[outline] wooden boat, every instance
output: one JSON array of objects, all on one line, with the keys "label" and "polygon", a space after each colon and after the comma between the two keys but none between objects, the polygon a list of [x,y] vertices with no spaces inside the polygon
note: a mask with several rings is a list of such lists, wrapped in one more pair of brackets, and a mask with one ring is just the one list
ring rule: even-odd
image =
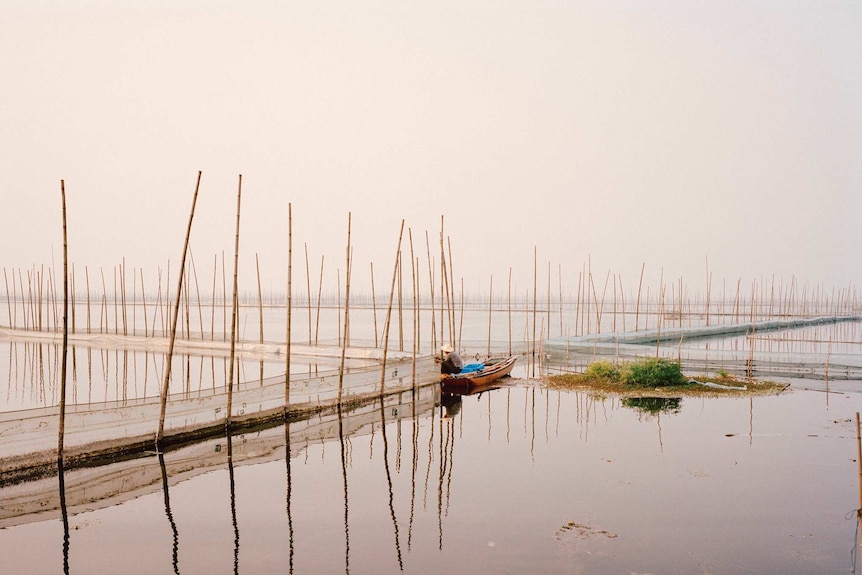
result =
[{"label": "wooden boat", "polygon": [[453,393],[462,394],[467,393],[476,388],[487,386],[493,382],[510,374],[516,361],[516,356],[507,356],[509,357],[493,358],[486,361],[484,368],[474,372],[454,374],[449,375],[441,379],[442,387],[442,391],[446,393]]}]

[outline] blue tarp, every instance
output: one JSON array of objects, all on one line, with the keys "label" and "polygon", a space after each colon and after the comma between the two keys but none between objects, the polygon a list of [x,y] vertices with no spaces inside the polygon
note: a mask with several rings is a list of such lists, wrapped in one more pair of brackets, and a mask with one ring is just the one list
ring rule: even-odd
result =
[{"label": "blue tarp", "polygon": [[475,372],[482,370],[486,365],[483,363],[471,363],[463,366],[460,373],[463,374]]}]

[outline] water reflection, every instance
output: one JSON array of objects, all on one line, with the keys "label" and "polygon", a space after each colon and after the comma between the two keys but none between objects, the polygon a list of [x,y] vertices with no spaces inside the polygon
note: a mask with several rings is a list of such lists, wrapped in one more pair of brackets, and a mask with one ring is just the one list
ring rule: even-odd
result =
[{"label": "water reflection", "polygon": [[291,508],[292,502],[292,488],[291,455],[290,422],[288,418],[285,418],[284,428],[285,446],[286,484],[286,505],[285,503],[288,525],[289,547],[289,574],[292,575],[294,571],[294,553],[295,555],[293,517]]},{"label": "water reflection", "polygon": [[178,552],[179,539],[178,530],[171,510],[168,479],[168,475],[163,452],[159,452],[158,457],[161,474],[164,499],[165,514],[170,524],[172,535],[172,564],[175,574],[179,575]]},{"label": "water reflection", "polygon": [[631,408],[643,414],[656,415],[660,413],[676,414],[681,411],[682,398],[658,397],[631,397],[627,398],[623,398],[621,402],[623,406]]},{"label": "water reflection", "polygon": [[462,396],[457,394],[443,393],[441,396],[441,405],[444,409],[443,416],[444,419],[453,417],[460,412],[462,403]]},{"label": "water reflection", "polygon": [[[777,491],[763,480],[784,466],[824,467],[846,444],[846,431],[833,422],[829,434],[799,397],[701,399],[683,411],[681,398],[600,398],[574,392],[559,392],[525,384],[469,396],[448,397],[418,392],[315,415],[179,448],[153,457],[92,469],[61,472],[59,505],[51,516],[53,498],[34,498],[30,520],[0,520],[0,544],[7,545],[20,524],[64,516],[67,494],[77,540],[70,570],[93,573],[110,559],[117,570],[143,557],[163,557],[162,571],[179,574],[178,543],[184,517],[194,518],[196,529],[183,529],[184,572],[207,571],[233,560],[233,572],[424,573],[441,564],[450,572],[728,572],[726,557],[740,547],[750,571],[837,572],[837,561],[813,562],[810,556],[829,557],[835,542],[849,540],[843,520],[848,494],[838,473],[819,476],[815,497],[803,474],[788,474]],[[98,547],[100,530],[127,531],[155,508],[161,529],[139,531],[116,549]],[[799,567],[785,561],[780,547],[807,528]],[[41,538],[38,524],[18,531],[33,543],[60,551],[58,522],[50,538]],[[0,511],[26,506],[14,498],[30,487],[19,483],[12,491],[0,486]],[[119,483],[140,476],[146,480],[126,495],[106,489],[109,474]],[[665,425],[663,445],[650,432],[663,414],[673,414],[674,426]],[[81,485],[112,500],[102,505],[81,495]],[[64,517],[63,572],[69,572],[68,527]],[[732,438],[752,431],[756,411],[759,442]],[[643,516],[664,516],[667,522],[642,529]],[[46,568],[36,556],[32,570],[56,571],[57,553]],[[560,532],[560,525],[583,527],[579,537]],[[9,558],[0,558],[0,572],[15,572]],[[680,511],[659,507],[670,498],[680,502]],[[793,449],[790,432],[806,443]],[[336,440],[341,450],[338,464],[332,455]],[[56,498],[58,483],[45,478]],[[242,567],[238,555],[242,530]]]},{"label": "water reflection", "polygon": [[349,575],[350,544],[349,529],[349,501],[348,488],[346,438],[344,431],[344,417],[341,403],[337,405],[338,419],[338,437],[340,445],[340,457],[343,481],[344,511],[345,556],[345,573]]},{"label": "water reflection", "polygon": [[69,575],[69,554],[70,544],[69,523],[65,492],[65,474],[63,458],[61,456],[58,460],[58,482],[59,500],[63,529],[63,573]]},{"label": "water reflection", "polygon": [[236,491],[233,458],[233,438],[229,432],[226,437],[227,443],[228,465],[230,489],[230,506],[232,523],[234,535],[234,557],[233,562],[235,575],[239,573],[239,550],[240,534],[237,521],[236,502]]},{"label": "water reflection", "polygon": [[380,414],[381,430],[383,442],[383,460],[388,489],[389,509],[393,524],[395,547],[399,569],[403,571],[403,562],[401,552],[398,523],[395,511],[393,487],[389,464],[386,418],[385,413],[384,398],[380,397]]}]

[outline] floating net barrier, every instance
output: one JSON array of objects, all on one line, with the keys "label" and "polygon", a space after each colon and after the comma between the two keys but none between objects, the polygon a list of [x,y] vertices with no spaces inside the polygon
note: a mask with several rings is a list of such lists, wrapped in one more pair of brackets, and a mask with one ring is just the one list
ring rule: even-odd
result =
[{"label": "floating net barrier", "polygon": [[[288,437],[291,458],[297,457],[312,445],[339,440],[339,433],[345,438],[371,434],[387,423],[406,419],[432,411],[439,404],[439,386],[428,386],[416,390],[397,393],[356,404],[342,410],[341,415],[335,408],[292,416],[288,421],[286,431],[283,419],[240,431],[232,437],[232,465],[237,466],[263,463],[284,459]],[[65,471],[64,478],[66,505],[70,514],[112,506],[148,494],[162,491],[164,476],[171,486],[196,476],[227,467],[227,436],[223,433],[219,436],[193,442],[172,448],[161,462],[153,453]],[[59,517],[61,512],[55,459],[53,469],[42,474],[15,478],[7,477],[1,482],[0,529]]]},{"label": "floating net barrier", "polygon": [[[346,359],[343,372],[339,369],[342,348],[333,346],[291,346],[291,371],[288,413],[292,415],[326,409],[340,403],[345,406],[439,382],[439,368],[430,355],[414,358],[410,353],[394,351],[387,352],[385,374],[382,370],[383,349],[351,347],[344,349]],[[161,408],[158,395],[145,397],[66,405],[64,441],[64,459],[72,466],[125,453],[153,449]],[[42,407],[0,413],[0,482],[21,474],[38,473],[40,468],[56,466],[59,423],[59,406]],[[227,396],[224,384],[215,387],[169,393],[167,401],[164,428],[164,445],[225,433]],[[269,420],[282,420],[285,412],[285,379],[282,365],[281,375],[235,383],[230,421],[232,427],[252,426]],[[74,334],[69,344],[100,347],[111,345],[123,350],[145,348],[154,353],[166,352],[166,342],[133,336]],[[285,345],[241,342],[237,345],[238,355],[272,363],[285,361]],[[228,343],[178,340],[174,350],[195,350],[205,356],[223,352]],[[5,329],[1,336],[53,342],[59,335],[47,333],[11,334]],[[299,361],[314,362],[314,369],[294,374],[294,357]],[[172,377],[171,390],[177,389],[176,378]]]},{"label": "floating net barrier", "polygon": [[[170,338],[144,335],[98,334],[75,333],[68,336],[69,346],[105,350],[134,351],[145,351],[151,353],[168,353]],[[180,354],[211,357],[230,357],[230,341],[176,338],[174,346],[174,354]],[[241,359],[272,361],[284,361],[287,346],[283,343],[239,341],[235,345],[235,355]],[[54,344],[61,345],[63,340],[62,333],[6,328],[0,327],[0,341],[11,341]],[[342,351],[339,345],[323,345],[319,346],[291,343],[291,357],[340,360]],[[369,347],[353,347],[347,346],[346,359],[360,359],[381,360],[383,349]],[[396,355],[404,353],[390,350],[387,355]]]},{"label": "floating net barrier", "polygon": [[650,356],[678,360],[687,372],[713,374],[721,370],[744,377],[862,381],[862,353],[821,353],[785,352],[760,349],[755,345],[744,346],[739,349],[713,349],[702,347],[686,347],[685,341],[794,329],[802,327],[862,320],[861,316],[841,317],[776,320],[727,325],[640,331],[624,333],[555,338],[544,342],[545,353],[552,367],[556,363],[560,370],[581,370],[595,359],[607,359],[627,361]]}]

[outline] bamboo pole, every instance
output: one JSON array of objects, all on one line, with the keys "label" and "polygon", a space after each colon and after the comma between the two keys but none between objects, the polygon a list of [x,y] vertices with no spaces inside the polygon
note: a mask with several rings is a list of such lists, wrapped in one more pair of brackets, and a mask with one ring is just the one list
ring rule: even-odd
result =
[{"label": "bamboo pole", "polygon": [[[308,315],[308,341],[310,345],[312,341],[312,298],[311,294],[310,271],[308,251],[307,243],[304,243],[306,278],[307,309]],[[290,205],[289,210],[290,212]]]},{"label": "bamboo pole", "polygon": [[398,278],[397,280],[398,284],[398,311],[399,333],[399,351],[404,352],[404,337],[403,314],[403,267],[401,264],[402,259],[399,257]]},{"label": "bamboo pole", "polygon": [[60,380],[59,419],[58,444],[58,468],[62,474],[63,464],[65,423],[66,397],[66,387],[68,343],[68,256],[66,200],[64,180],[61,180],[62,217],[63,235],[63,335],[61,369]]},{"label": "bamboo pole", "polygon": [[642,265],[638,287],[637,297],[636,304],[636,318],[635,331],[639,331],[639,313],[641,294],[642,287],[643,277],[645,266],[645,262],[643,262]]},{"label": "bamboo pole", "polygon": [[241,203],[241,197],[242,177],[240,173],[238,180],[238,185],[235,242],[233,286],[232,291],[232,305],[229,360],[228,373],[227,405],[225,417],[225,426],[229,435],[232,413],[233,390],[235,367],[235,351],[236,345],[237,323],[238,291],[238,269]]},{"label": "bamboo pole", "polygon": [[436,351],[437,347],[435,317],[436,312],[434,304],[435,300],[434,279],[434,265],[430,253],[430,243],[429,234],[426,229],[425,235],[426,243],[426,250],[429,279],[429,296],[431,316],[430,328],[431,330],[431,341],[432,351]]},{"label": "bamboo pole", "polygon": [[374,334],[375,348],[378,347],[379,338],[378,335],[378,327],[377,316],[376,303],[375,282],[374,275],[373,262],[370,262],[371,288],[373,322]]},{"label": "bamboo pole", "polygon": [[[855,415],[857,448],[857,459],[856,457],[859,482],[859,502],[860,506],[857,510],[857,521],[859,521],[862,516],[862,433],[860,433],[860,415],[857,411]],[[862,539],[860,539],[860,553],[862,553]]]},{"label": "bamboo pole", "polygon": [[[441,345],[446,341],[453,345],[455,344],[453,332],[453,327],[451,319],[451,307],[449,283],[449,278],[447,273],[444,236],[444,219],[441,215],[440,244],[440,307],[441,315],[440,338]],[[444,324],[448,324],[448,332],[449,336],[448,340],[446,339],[444,331]],[[445,322],[444,319],[444,309],[445,311]]]},{"label": "bamboo pole", "polygon": [[[71,333],[76,333],[76,297],[75,274],[74,262],[69,273],[69,295],[71,307],[70,308],[71,317],[70,321],[71,329]],[[75,368],[75,358],[73,353],[73,377],[74,379]]]},{"label": "bamboo pole", "polygon": [[221,251],[222,274],[222,316],[223,322],[222,341],[227,341],[228,334],[227,329],[227,295],[226,264],[224,250]]},{"label": "bamboo pole", "polygon": [[400,229],[396,254],[396,259],[393,273],[388,306],[387,309],[386,319],[384,324],[383,347],[381,370],[380,394],[384,392],[386,369],[386,362],[388,354],[388,347],[391,317],[394,296],[395,284],[400,263],[401,253],[401,247],[404,225],[404,221],[402,218]]},{"label": "bamboo pole", "polygon": [[[258,295],[259,325],[259,342],[262,346],[264,342],[264,326],[263,313],[262,292],[260,274],[259,258],[257,253],[255,253],[256,277],[257,281]],[[260,385],[263,385],[264,367],[263,358],[259,362],[259,379]]]},{"label": "bamboo pole", "polygon": [[706,326],[710,326],[710,307],[711,285],[711,274],[709,270],[708,256],[706,256],[706,277],[707,281],[706,296],[706,309],[705,313],[706,321]]},{"label": "bamboo pole", "polygon": [[197,176],[197,180],[191,208],[181,261],[181,268],[179,276],[175,306],[172,322],[173,322],[166,361],[164,379],[160,399],[160,415],[158,429],[155,439],[156,450],[159,451],[159,445],[163,439],[166,407],[171,371],[171,364],[175,340],[177,319],[179,312],[180,296],[182,292],[182,280],[183,276],[182,269],[184,268],[196,202],[199,190],[201,175],[200,170]]},{"label": "bamboo pole", "polygon": [[123,325],[123,334],[124,336],[128,335],[127,316],[126,286],[126,276],[125,258],[123,256],[120,271],[120,278],[121,298],[122,314],[121,314]]},{"label": "bamboo pole", "polygon": [[[28,329],[28,321],[27,306],[26,301],[27,299],[25,295],[23,283],[23,275],[21,270],[19,267],[18,272],[19,287],[21,292],[21,294],[22,318],[24,330]],[[29,271],[28,273],[28,280],[29,278]],[[13,280],[14,283],[14,277]]]},{"label": "bamboo pole", "polygon": [[119,306],[118,290],[117,285],[117,265],[112,266],[113,276],[113,290],[112,297],[113,301],[114,319],[114,333],[119,334],[120,319],[118,306]]},{"label": "bamboo pole", "polygon": [[462,349],[462,337],[463,333],[464,311],[465,300],[464,293],[464,279],[462,276],[460,283],[461,287],[460,294],[460,321],[457,334],[458,350]]},{"label": "bamboo pole", "polygon": [[213,279],[212,280],[210,313],[211,317],[210,334],[210,340],[214,342],[215,328],[215,319],[216,297],[217,274],[218,266],[218,255],[214,253]]},{"label": "bamboo pole", "polygon": [[[455,279],[453,265],[453,260],[451,244],[451,239],[447,236],[448,256],[448,266],[449,288],[452,296],[449,298],[450,304],[451,325],[452,327],[453,339],[455,339],[456,312],[455,289]],[[459,348],[460,348],[460,334],[457,339]],[[462,292],[463,290],[463,278],[462,280]]]},{"label": "bamboo pole", "polygon": [[[419,316],[419,306],[418,291],[417,274],[418,262],[415,258],[412,234],[412,229],[408,228],[408,233],[411,263],[412,293],[412,318],[413,322],[412,339],[413,343],[412,356],[412,382],[414,391],[416,384],[416,361],[419,350],[419,338],[418,334]],[[375,341],[377,336],[376,327],[376,307],[375,310]],[[414,407],[415,405],[415,396],[414,398]]]},{"label": "bamboo pole", "polygon": [[342,405],[344,368],[346,357],[346,351],[348,343],[349,315],[350,286],[351,254],[351,226],[352,214],[348,212],[347,244],[346,251],[345,293],[344,335],[342,345],[340,362],[339,367],[338,392],[337,401],[338,405]]},{"label": "bamboo pole", "polygon": [[488,302],[489,300],[488,309],[488,334],[487,355],[490,356],[491,354],[491,342],[492,320],[493,298],[493,273],[490,277],[489,295]]},{"label": "bamboo pole", "polygon": [[512,311],[511,302],[512,280],[512,269],[510,266],[508,274],[507,310],[508,330],[508,355],[512,356]]},{"label": "bamboo pole", "polygon": [[[560,337],[564,336],[564,325],[563,316],[564,312],[563,295],[562,267],[559,263],[558,263],[559,302],[559,309],[560,331]],[[549,338],[550,336],[550,326],[549,328]]]},{"label": "bamboo pole", "polygon": [[[336,278],[337,282],[336,297],[337,315],[338,337],[337,341],[340,346],[342,341],[341,302],[341,286],[340,269],[336,269]],[[344,334],[345,340],[346,338],[346,334]]]},{"label": "bamboo pole", "polygon": [[[289,407],[291,356],[292,291],[292,261],[293,243],[292,238],[293,234],[292,229],[292,204],[288,203],[288,258],[287,287],[286,334],[285,339],[286,343],[285,362],[285,387],[284,416],[287,418]],[[288,439],[288,447],[287,458],[290,459],[289,448],[289,434],[286,429],[286,436]],[[308,279],[308,267],[307,248],[306,251],[306,275]],[[309,308],[309,330],[310,328],[310,306]]]},{"label": "bamboo pole", "polygon": [[[12,319],[13,318],[11,301],[10,297],[8,280],[6,270],[4,266],[3,271],[4,279],[6,291],[7,309],[9,326],[14,329],[16,327]],[[13,284],[14,287],[14,281]]]},{"label": "bamboo pole", "polygon": [[[551,325],[551,263],[549,259],[548,263],[547,284],[546,316],[547,318],[547,331],[548,337],[550,337]],[[540,337],[540,341],[543,341],[544,337]]]},{"label": "bamboo pole", "polygon": [[576,300],[575,311],[575,336],[577,336],[581,333],[580,330],[580,322],[579,322],[581,314],[581,297],[583,281],[583,273],[579,270],[578,283],[578,288]]},{"label": "bamboo pole", "polygon": [[[108,333],[108,325],[107,327],[108,319],[107,304],[106,285],[103,268],[100,267],[100,272],[102,283],[103,290],[102,297],[102,305],[100,315],[100,333]],[[102,322],[104,317],[104,325]]]},{"label": "bamboo pole", "polygon": [[204,327],[203,312],[201,300],[201,294],[199,285],[199,281],[196,270],[196,266],[193,254],[191,250],[189,254],[192,273],[192,276],[194,280],[197,303],[198,303],[198,310],[200,333],[201,340],[204,340]]},{"label": "bamboo pole", "polygon": [[320,316],[322,296],[322,289],[324,273],[324,255],[321,255],[321,260],[319,281],[316,314],[316,324],[315,329],[314,344],[317,345],[319,340],[318,341],[319,332]]},{"label": "bamboo pole", "polygon": [[[141,269],[140,279],[141,283],[142,305],[142,309],[144,325],[143,335],[146,337],[148,332],[147,329],[147,309],[146,294],[144,282],[144,278],[143,269]],[[146,366],[146,360],[145,363]]]},{"label": "bamboo pole", "polygon": [[86,333],[89,334],[91,333],[91,306],[90,287],[88,270],[88,266],[85,265],[85,278],[87,298],[87,326]]},{"label": "bamboo pole", "polygon": [[536,360],[536,329],[537,307],[537,249],[534,244],[534,279],[533,283],[532,330],[531,355],[531,376],[535,378]]}]

